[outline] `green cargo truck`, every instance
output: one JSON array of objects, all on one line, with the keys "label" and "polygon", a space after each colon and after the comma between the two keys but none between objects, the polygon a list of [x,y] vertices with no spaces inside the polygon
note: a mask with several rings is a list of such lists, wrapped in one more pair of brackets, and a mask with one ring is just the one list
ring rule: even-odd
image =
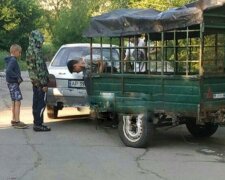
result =
[{"label": "green cargo truck", "polygon": [[[99,118],[118,119],[118,128],[121,139],[125,145],[133,147],[146,147],[151,143],[155,128],[169,126],[176,126],[182,124],[186,124],[188,130],[194,137],[209,137],[215,133],[219,125],[225,124],[225,38],[225,0],[211,2],[201,1],[184,6],[179,8],[175,8],[162,12],[151,9],[120,9],[92,18],[90,25],[83,34],[90,39],[91,48],[94,42],[106,42],[119,45],[120,60],[118,61],[111,59],[110,68],[101,73],[91,72],[91,92],[89,95],[89,100],[93,118]],[[125,58],[127,53],[136,52],[136,55],[129,55],[129,58]],[[139,39],[143,39],[142,46],[135,42],[135,40],[139,41]],[[141,59],[138,54],[141,51],[144,55]],[[146,67],[143,69],[137,69],[142,66]],[[134,41],[133,45],[129,41]]]}]

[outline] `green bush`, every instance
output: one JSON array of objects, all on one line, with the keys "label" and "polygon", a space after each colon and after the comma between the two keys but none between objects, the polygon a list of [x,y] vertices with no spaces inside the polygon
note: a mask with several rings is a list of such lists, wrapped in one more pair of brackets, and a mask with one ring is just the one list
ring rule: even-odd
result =
[{"label": "green bush", "polygon": [[57,50],[57,48],[55,48],[52,44],[48,43],[44,44],[42,49],[43,51],[45,61],[47,62],[51,61]]},{"label": "green bush", "polygon": [[27,65],[25,60],[23,59],[21,59],[18,61],[20,68],[21,71],[26,71],[27,69]]},{"label": "green bush", "polygon": [[[0,49],[0,71],[3,71],[5,67],[5,63],[4,59],[8,54],[8,52],[6,51],[1,51]],[[18,61],[21,71],[23,71],[27,70],[27,67],[26,63],[24,59],[21,59]]]},{"label": "green bush", "polygon": [[5,64],[4,59],[8,54],[9,53],[5,51],[1,51],[0,49],[0,71],[1,71],[5,68]]}]

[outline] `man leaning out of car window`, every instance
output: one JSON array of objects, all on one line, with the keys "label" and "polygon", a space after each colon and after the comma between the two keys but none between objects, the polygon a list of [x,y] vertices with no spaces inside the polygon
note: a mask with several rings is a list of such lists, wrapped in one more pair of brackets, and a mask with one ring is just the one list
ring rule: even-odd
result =
[{"label": "man leaning out of car window", "polygon": [[88,96],[90,93],[90,78],[91,68],[89,68],[93,66],[93,65],[98,67],[96,72],[98,73],[102,73],[104,69],[105,65],[105,64],[102,60],[98,60],[94,61],[92,66],[91,65],[90,63],[86,62],[85,62],[84,58],[80,58],[78,59],[74,59],[69,61],[67,64],[68,69],[70,73],[76,72],[77,73],[83,71],[84,81],[86,88]]}]

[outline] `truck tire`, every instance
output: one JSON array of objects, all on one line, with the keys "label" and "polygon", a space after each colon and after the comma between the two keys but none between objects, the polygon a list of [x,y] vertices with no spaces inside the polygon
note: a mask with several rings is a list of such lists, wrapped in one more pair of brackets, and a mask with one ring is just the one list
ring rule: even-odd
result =
[{"label": "truck tire", "polygon": [[52,119],[56,119],[58,116],[58,108],[54,106],[47,105],[47,114],[48,118]]},{"label": "truck tire", "polygon": [[218,128],[218,124],[210,123],[206,123],[203,125],[196,124],[196,120],[194,119],[188,119],[186,123],[186,126],[189,132],[195,137],[201,138],[208,137],[212,136],[217,130]]},{"label": "truck tire", "polygon": [[138,148],[142,148],[146,147],[150,144],[151,144],[153,137],[153,125],[152,123],[148,121],[148,116],[147,114],[129,115],[124,114],[120,114],[119,117],[119,126],[118,128],[120,137],[122,141],[126,146]]}]

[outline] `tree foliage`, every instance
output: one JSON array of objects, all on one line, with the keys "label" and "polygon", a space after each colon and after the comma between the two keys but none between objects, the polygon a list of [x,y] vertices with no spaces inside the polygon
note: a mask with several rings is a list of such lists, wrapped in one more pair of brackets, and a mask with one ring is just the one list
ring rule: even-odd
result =
[{"label": "tree foliage", "polygon": [[153,8],[159,10],[165,10],[172,7],[182,6],[183,5],[195,1],[193,0],[119,0],[51,0],[0,0],[0,49],[7,49],[13,43],[19,43],[25,48],[28,42],[26,37],[30,31],[38,27],[45,29],[45,34],[47,41],[51,41],[57,47],[66,43],[83,42],[87,41],[82,36],[83,31],[87,26],[91,17],[97,15],[119,8]]},{"label": "tree foliage", "polygon": [[61,10],[66,8],[70,8],[71,6],[71,2],[73,1],[69,0],[40,0],[39,2],[43,9],[47,10],[47,11],[51,12],[51,17],[52,15],[53,19],[58,19],[60,15]]},{"label": "tree foliage", "polygon": [[0,49],[8,50],[9,46],[13,43],[17,43],[21,45],[22,47],[26,48],[26,47],[28,43],[27,37],[29,32],[34,29],[37,28],[40,23],[40,19],[42,15],[42,12],[38,7],[35,0],[1,0],[0,7]]},{"label": "tree foliage", "polygon": [[62,8],[60,12],[59,13],[59,18],[58,16],[52,25],[52,27],[54,27],[51,32],[53,37],[52,39],[53,43],[57,46],[60,46],[61,44],[78,42],[82,42],[85,40],[82,36],[82,32],[85,27],[86,27],[90,17],[90,12],[91,0],[82,0],[84,1],[76,0],[72,0],[70,6],[70,8]]},{"label": "tree foliage", "polygon": [[162,0],[164,1],[160,0],[130,0],[129,5],[129,7],[134,8],[151,8],[162,11],[167,10],[169,8],[182,6],[188,3],[190,3],[195,1],[197,0]]},{"label": "tree foliage", "polygon": [[[107,11],[121,7],[126,4],[124,0],[114,0],[110,1],[100,0],[82,0],[84,1],[76,0],[61,0],[65,3],[59,4],[57,0],[41,0],[46,4],[47,2],[49,7],[51,1],[51,8],[47,8],[45,8],[47,17],[47,21],[49,25],[49,31],[52,36],[52,41],[55,46],[59,46],[66,43],[84,42],[87,41],[82,35],[83,31],[87,26],[89,22],[91,16],[97,15]],[[49,13],[53,11],[55,13]]]}]

